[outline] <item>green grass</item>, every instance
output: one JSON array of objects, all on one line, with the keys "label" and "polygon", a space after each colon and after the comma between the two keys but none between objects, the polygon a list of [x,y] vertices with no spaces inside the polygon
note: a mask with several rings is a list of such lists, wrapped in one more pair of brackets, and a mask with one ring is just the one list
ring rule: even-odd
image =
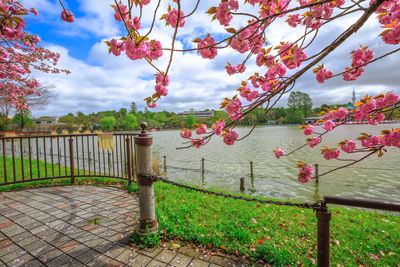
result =
[{"label": "green grass", "polygon": [[[307,266],[311,265],[311,258],[316,259],[316,217],[314,211],[291,207],[271,205],[260,205],[254,202],[229,199],[204,194],[162,183],[156,183],[155,187],[156,201],[156,212],[161,229],[166,231],[166,238],[177,238],[216,248],[223,248],[229,252],[237,252],[243,255],[247,255],[255,259],[261,259],[276,266],[301,263]],[[352,266],[366,265],[373,266],[398,266],[400,262],[400,216],[371,212],[338,208],[331,208],[332,212],[331,229],[331,261],[333,265]],[[377,255],[380,259],[374,260],[369,254]],[[256,220],[255,224],[252,219]]]},{"label": "green grass", "polygon": [[[275,266],[294,265],[301,263],[305,266],[311,266],[311,260],[316,258],[316,219],[314,211],[292,207],[269,205],[261,205],[257,203],[212,196],[158,182],[155,186],[156,204],[156,213],[159,221],[160,233],[159,237],[152,237],[145,240],[145,245],[153,245],[159,242],[159,238],[170,239],[176,239],[195,243],[211,249],[219,248],[231,253],[250,256],[253,260],[261,259]],[[331,260],[332,266],[399,266],[400,258],[400,216],[396,215],[339,208],[329,208],[332,212],[331,229]],[[70,178],[64,178],[9,185],[0,187],[0,191],[5,191],[32,187],[70,184]],[[77,183],[94,185],[99,184],[117,183],[126,186],[124,182],[111,178],[76,178]],[[132,192],[138,192],[137,184],[133,184],[127,189]],[[44,169],[44,165],[40,161],[41,173]],[[378,260],[374,260],[370,254],[378,256]],[[10,163],[7,159],[7,169]]]}]

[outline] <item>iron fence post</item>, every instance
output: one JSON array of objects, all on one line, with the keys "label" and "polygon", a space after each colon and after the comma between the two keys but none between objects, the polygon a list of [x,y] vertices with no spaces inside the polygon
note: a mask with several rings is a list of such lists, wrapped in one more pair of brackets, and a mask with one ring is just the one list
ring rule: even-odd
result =
[{"label": "iron fence post", "polygon": [[317,221],[317,236],[318,234],[317,241],[317,267],[329,267],[329,262],[330,262],[329,258],[330,244],[330,229],[331,211],[327,209],[326,209],[316,211]]},{"label": "iron fence post", "polygon": [[132,169],[131,162],[132,164],[131,157],[131,141],[129,137],[127,137],[126,140],[126,147],[127,159],[128,177],[128,185],[130,186],[132,182]]},{"label": "iron fence post", "polygon": [[73,139],[71,138],[67,141],[69,141],[69,145],[70,159],[70,163],[71,179],[71,184],[73,184],[75,183],[75,179],[74,164],[74,154]]},{"label": "iron fence post", "polygon": [[[140,217],[139,224],[136,230],[136,234],[143,236],[148,235],[154,233],[158,231],[158,224],[155,212],[155,202],[153,180],[150,178],[139,176],[138,174],[137,179],[138,188]],[[143,122],[141,124],[142,131],[139,135],[135,136],[136,153],[137,167],[137,173],[141,173],[145,174],[154,175],[152,163],[152,136],[144,131],[147,127],[147,123]]]}]

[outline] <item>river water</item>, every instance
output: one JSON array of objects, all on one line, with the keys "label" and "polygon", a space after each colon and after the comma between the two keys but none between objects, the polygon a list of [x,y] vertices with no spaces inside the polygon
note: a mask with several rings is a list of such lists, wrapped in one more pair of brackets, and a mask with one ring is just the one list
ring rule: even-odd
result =
[{"label": "river water", "polygon": [[[303,185],[297,181],[297,172],[296,163],[300,160],[308,164],[319,164],[319,174],[323,173],[336,166],[340,166],[346,163],[335,160],[325,160],[319,152],[323,144],[332,147],[345,138],[354,140],[363,132],[371,134],[379,134],[382,129],[399,128],[400,124],[388,124],[375,126],[363,125],[343,125],[324,136],[323,143],[313,149],[307,147],[288,157],[276,159],[272,150],[278,147],[288,152],[304,144],[306,138],[298,127],[292,126],[266,126],[256,128],[250,136],[232,146],[225,145],[220,137],[213,138],[208,144],[200,148],[176,149],[181,146],[184,139],[180,138],[178,130],[153,132],[153,152],[159,161],[161,172],[163,168],[163,156],[166,155],[167,175],[170,179],[203,186],[222,189],[231,192],[239,192],[240,178],[245,176],[246,194],[289,200],[306,201],[315,201],[325,195],[341,196],[394,201],[400,202],[400,149],[391,147],[380,159],[375,155],[350,167],[322,176],[317,187],[313,181]],[[250,176],[250,161],[253,161],[254,169],[254,178],[253,187]],[[237,131],[241,137],[248,132],[251,128],[238,128]],[[201,173],[201,158],[205,159],[205,174],[203,180]],[[321,127],[316,127],[316,132],[322,132]]]}]

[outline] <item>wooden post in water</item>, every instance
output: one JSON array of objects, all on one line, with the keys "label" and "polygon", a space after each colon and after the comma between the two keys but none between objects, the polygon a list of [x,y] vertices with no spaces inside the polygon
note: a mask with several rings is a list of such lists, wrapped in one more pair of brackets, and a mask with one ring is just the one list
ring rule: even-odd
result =
[{"label": "wooden post in water", "polygon": [[253,161],[250,161],[250,170],[251,184],[252,188],[254,188],[254,180],[253,165]]},{"label": "wooden post in water", "polygon": [[203,184],[204,184],[204,178],[205,168],[204,165],[205,167],[204,161],[205,161],[203,157],[202,159],[201,164],[201,172]]},{"label": "wooden post in water", "polygon": [[319,165],[317,164],[315,164],[315,183],[318,184],[319,184]]},{"label": "wooden post in water", "polygon": [[245,178],[243,177],[241,178],[240,179],[240,191],[243,193],[245,190]]},{"label": "wooden post in water", "polygon": [[163,156],[164,160],[164,173],[166,173],[167,169],[166,159],[166,155]]}]

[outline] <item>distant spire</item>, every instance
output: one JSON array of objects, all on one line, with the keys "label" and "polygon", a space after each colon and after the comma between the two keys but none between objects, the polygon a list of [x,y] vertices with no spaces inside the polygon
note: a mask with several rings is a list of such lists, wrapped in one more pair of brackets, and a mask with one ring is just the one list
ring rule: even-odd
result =
[{"label": "distant spire", "polygon": [[355,91],[353,88],[352,101],[352,103],[355,104],[356,100]]}]

